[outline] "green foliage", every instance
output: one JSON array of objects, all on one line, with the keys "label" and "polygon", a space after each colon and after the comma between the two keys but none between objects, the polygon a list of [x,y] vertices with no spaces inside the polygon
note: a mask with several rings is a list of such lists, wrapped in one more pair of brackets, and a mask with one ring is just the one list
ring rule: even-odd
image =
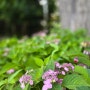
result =
[{"label": "green foliage", "polygon": [[[62,90],[62,88],[66,88],[76,90],[82,89],[83,87],[87,89],[84,90],[88,90],[90,85],[90,69],[87,67],[90,67],[90,59],[88,55],[84,55],[82,51],[82,49],[81,42],[87,39],[86,37],[85,39],[85,35],[83,31],[78,31],[74,33],[64,30],[59,30],[57,27],[57,30],[52,30],[50,34],[46,35],[45,37],[35,36],[30,38],[26,38],[24,37],[20,39],[16,38],[16,37],[4,39],[0,41],[0,89],[3,90],[21,90],[19,81],[20,77],[28,71],[32,71],[33,72],[29,73],[34,81],[34,85],[32,86],[31,86],[28,84],[26,85],[25,90],[41,90],[41,89],[43,85],[42,76],[44,72],[50,70],[50,69],[53,70],[55,69],[55,63],[57,60],[60,64],[67,63],[72,63],[75,67],[74,71],[66,74],[63,78],[64,79],[62,85],[56,84],[54,82],[52,90]],[[8,69],[9,71],[10,69],[14,69],[14,72],[10,74],[7,73]],[[74,62],[74,58],[76,57],[78,58],[78,62],[76,63]],[[86,68],[82,67],[84,66],[79,66],[79,64],[82,64],[86,66]],[[55,29],[54,27],[53,29]]]},{"label": "green foliage", "polygon": [[33,76],[33,80],[37,83],[41,81],[41,78],[44,72],[44,68],[42,66],[41,68],[34,70],[32,74],[31,75]]},{"label": "green foliage", "polygon": [[14,78],[22,71],[20,70],[16,71],[15,73],[8,77],[8,83],[12,83],[11,84],[15,83],[17,79]]},{"label": "green foliage", "polygon": [[79,75],[75,74],[70,74],[72,75],[68,75],[64,78],[63,82],[63,86],[68,88],[71,89],[75,89],[76,87],[85,86],[90,86],[84,79],[82,79],[84,78]]},{"label": "green foliage", "polygon": [[63,90],[61,86],[59,85],[61,84],[54,84],[52,90]]},{"label": "green foliage", "polygon": [[75,66],[75,67],[74,71],[82,75],[83,75],[83,76],[86,80],[89,76],[86,68],[84,68],[81,66]]},{"label": "green foliage", "polygon": [[90,87],[83,86],[81,87],[76,88],[76,90],[90,90]]},{"label": "green foliage", "polygon": [[43,60],[39,58],[35,58],[34,60],[35,60],[36,65],[40,66],[40,67],[44,65],[44,64]]},{"label": "green foliage", "polygon": [[50,60],[46,66],[45,71],[50,70],[48,69],[54,70],[55,66],[53,65],[55,64],[53,60]]}]

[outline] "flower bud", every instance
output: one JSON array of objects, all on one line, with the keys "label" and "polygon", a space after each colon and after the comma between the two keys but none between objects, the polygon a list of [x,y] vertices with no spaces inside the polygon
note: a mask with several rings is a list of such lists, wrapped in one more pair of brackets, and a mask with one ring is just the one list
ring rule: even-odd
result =
[{"label": "flower bud", "polygon": [[78,63],[78,58],[74,58],[74,63]]}]

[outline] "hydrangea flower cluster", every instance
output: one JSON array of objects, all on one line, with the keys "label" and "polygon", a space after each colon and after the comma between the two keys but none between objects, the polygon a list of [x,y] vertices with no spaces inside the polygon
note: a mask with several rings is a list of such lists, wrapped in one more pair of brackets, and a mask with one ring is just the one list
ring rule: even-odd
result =
[{"label": "hydrangea flower cluster", "polygon": [[44,78],[44,83],[43,81],[44,84],[42,88],[42,90],[47,90],[52,88],[52,84],[55,83],[57,83],[62,84],[63,78],[58,77],[61,75],[64,76],[71,71],[75,70],[74,69],[74,66],[70,63],[63,63],[62,65],[57,62],[55,62],[55,70],[49,70],[44,73],[42,77],[43,80]]},{"label": "hydrangea flower cluster", "polygon": [[52,71],[54,70],[50,70],[46,72],[45,72],[43,76],[42,75],[42,79],[46,80],[44,81],[44,85],[42,89],[43,90],[47,90],[52,88],[52,83],[57,81],[58,80],[57,76],[57,72]]},{"label": "hydrangea flower cluster", "polygon": [[60,72],[57,74],[61,74],[64,75],[70,71],[74,70],[74,66],[70,63],[64,63],[61,65],[57,62],[55,62],[55,71],[56,71]]},{"label": "hydrangea flower cluster", "polygon": [[14,73],[15,70],[13,69],[11,69],[7,71],[7,74],[11,74]]},{"label": "hydrangea flower cluster", "polygon": [[20,84],[22,84],[20,86],[23,90],[25,88],[25,84],[30,83],[28,84],[33,85],[33,81],[31,76],[26,73],[19,79]]}]

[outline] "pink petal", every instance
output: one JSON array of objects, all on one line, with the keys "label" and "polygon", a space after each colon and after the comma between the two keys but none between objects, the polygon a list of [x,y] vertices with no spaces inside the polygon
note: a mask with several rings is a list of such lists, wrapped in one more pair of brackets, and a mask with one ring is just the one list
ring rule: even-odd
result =
[{"label": "pink petal", "polygon": [[14,73],[14,69],[11,69],[7,71],[7,74],[10,74]]},{"label": "pink petal", "polygon": [[44,80],[44,84],[50,84],[51,83],[51,79],[47,79],[45,82]]},{"label": "pink petal", "polygon": [[66,67],[64,67],[64,70],[67,72],[70,70]]},{"label": "pink petal", "polygon": [[43,85],[42,90],[48,90],[48,89],[46,85]]},{"label": "pink petal", "polygon": [[45,84],[42,88],[42,90],[47,90],[52,88],[52,84]]},{"label": "pink petal", "polygon": [[65,75],[65,72],[64,71],[60,72],[63,74],[61,75]]},{"label": "pink petal", "polygon": [[33,85],[33,80],[30,80],[29,84],[30,82],[30,85]]},{"label": "pink petal", "polygon": [[23,89],[25,88],[25,84],[23,83],[22,82],[20,87]]}]

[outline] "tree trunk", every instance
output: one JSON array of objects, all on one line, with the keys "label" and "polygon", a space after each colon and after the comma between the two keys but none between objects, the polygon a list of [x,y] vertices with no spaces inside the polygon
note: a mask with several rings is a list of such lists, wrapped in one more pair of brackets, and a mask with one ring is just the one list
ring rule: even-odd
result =
[{"label": "tree trunk", "polygon": [[70,30],[74,31],[80,28],[87,29],[89,32],[90,26],[90,0],[58,0],[59,6],[60,20],[62,28],[68,29],[72,29]]}]

